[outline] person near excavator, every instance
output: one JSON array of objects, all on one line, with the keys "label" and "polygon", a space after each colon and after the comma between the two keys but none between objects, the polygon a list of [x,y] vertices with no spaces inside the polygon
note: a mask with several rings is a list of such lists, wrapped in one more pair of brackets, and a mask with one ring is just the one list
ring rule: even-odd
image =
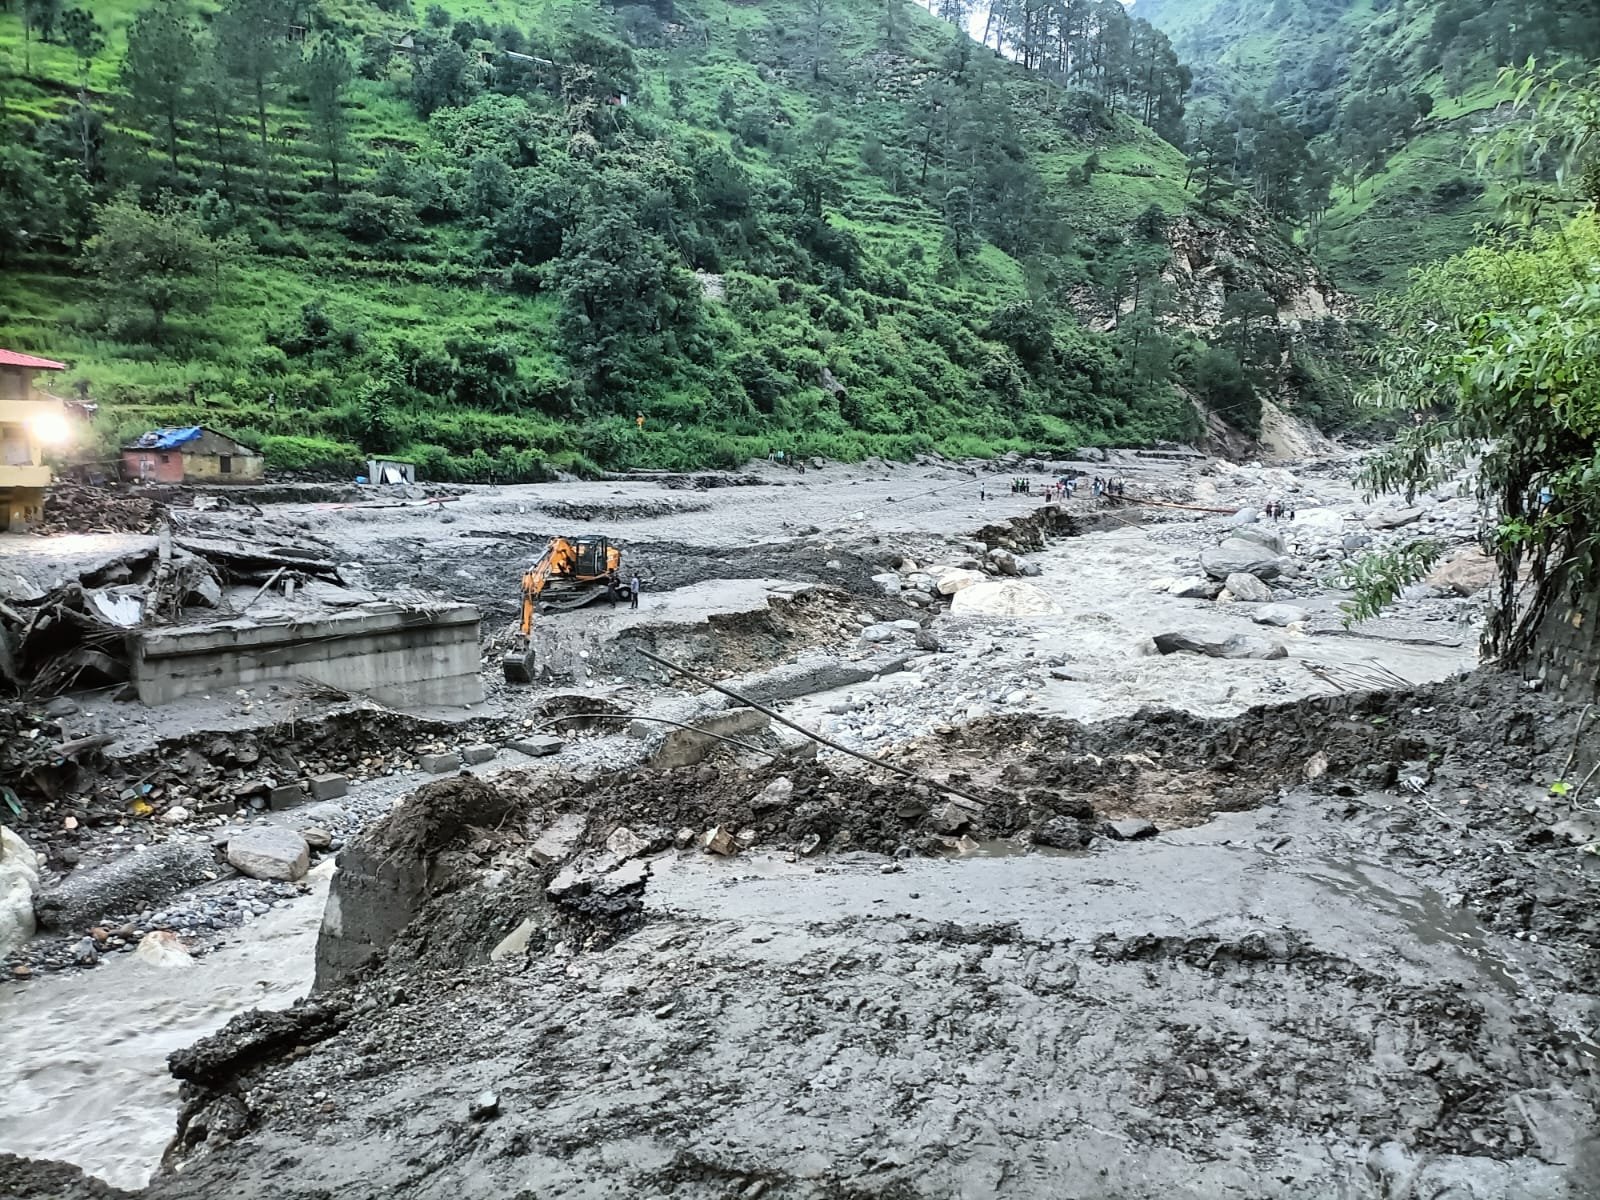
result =
[{"label": "person near excavator", "polygon": [[628,587],[630,602],[630,609],[637,610],[639,606],[639,602],[641,583],[638,573],[634,572],[631,576]]}]

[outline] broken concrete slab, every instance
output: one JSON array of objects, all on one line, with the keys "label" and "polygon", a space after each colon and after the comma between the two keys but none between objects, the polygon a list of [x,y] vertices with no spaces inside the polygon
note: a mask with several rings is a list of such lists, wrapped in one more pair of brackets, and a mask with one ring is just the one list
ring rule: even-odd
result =
[{"label": "broken concrete slab", "polygon": [[462,760],[469,765],[479,765],[493,760],[496,756],[498,750],[495,746],[487,744],[475,744],[464,747],[460,752]]},{"label": "broken concrete slab", "polygon": [[315,800],[322,801],[336,799],[347,795],[349,790],[349,780],[347,776],[335,772],[312,776],[308,782],[311,795]]},{"label": "broken concrete slab", "polygon": [[423,754],[419,756],[419,764],[422,770],[431,774],[442,774],[458,770],[461,765],[461,759],[459,755],[453,752]]},{"label": "broken concrete slab", "polygon": [[509,748],[528,757],[544,757],[558,754],[566,744],[563,738],[545,735],[533,735],[512,740],[508,744]]},{"label": "broken concrete slab", "polygon": [[308,798],[305,786],[298,781],[274,786],[269,791],[267,797],[269,810],[281,811],[304,804]]},{"label": "broken concrete slab", "polygon": [[420,605],[379,604],[309,619],[284,617],[260,622],[243,617],[228,621],[136,631],[128,635],[133,678],[141,701],[152,706],[169,703],[186,695],[276,682],[307,681],[399,706],[465,706],[483,700],[477,607],[462,604]]}]

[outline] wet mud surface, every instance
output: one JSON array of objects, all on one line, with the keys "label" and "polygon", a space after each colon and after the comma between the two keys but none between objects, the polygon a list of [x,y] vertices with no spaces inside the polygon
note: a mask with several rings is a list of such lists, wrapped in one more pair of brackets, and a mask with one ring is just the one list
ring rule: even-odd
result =
[{"label": "wet mud surface", "polygon": [[[1544,775],[1567,757],[1575,713],[1491,677],[1395,696],[1325,699],[1213,721],[1162,713],[1098,726],[993,719],[907,749],[903,758],[989,800],[964,825],[968,854],[949,853],[940,788],[798,762],[750,770],[733,764],[534,788],[503,777],[499,802],[473,790],[436,838],[403,808],[375,845],[452,854],[450,876],[375,966],[266,1027],[248,1016],[184,1057],[187,1161],[149,1189],[158,1198],[275,1195],[833,1197],[1591,1197],[1600,1178],[1595,990],[1600,879],[1594,858],[1554,836]],[[564,815],[583,818],[570,863],[607,854],[629,886],[546,897],[561,863],[530,860],[522,837]],[[746,831],[749,848],[728,858],[669,848],[674,823]],[[1029,844],[1062,819],[1090,827],[1087,848],[1062,853]],[[1154,837],[1119,842],[1103,822],[1146,812],[1158,818]],[[523,949],[489,961],[489,950],[522,921],[538,927]],[[769,786],[781,774],[793,786],[774,807]],[[619,855],[618,826],[638,835]]]}]

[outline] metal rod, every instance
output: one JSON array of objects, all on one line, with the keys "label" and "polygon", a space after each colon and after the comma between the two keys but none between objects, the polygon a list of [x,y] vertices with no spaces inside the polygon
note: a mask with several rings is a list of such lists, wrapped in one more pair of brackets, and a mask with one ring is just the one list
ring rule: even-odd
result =
[{"label": "metal rod", "polygon": [[986,807],[989,801],[946,783],[937,782],[901,766],[865,754],[810,730],[772,710],[709,679],[646,650],[640,649],[636,651],[647,659],[759,711],[782,724],[823,745],[872,765],[929,785]]}]

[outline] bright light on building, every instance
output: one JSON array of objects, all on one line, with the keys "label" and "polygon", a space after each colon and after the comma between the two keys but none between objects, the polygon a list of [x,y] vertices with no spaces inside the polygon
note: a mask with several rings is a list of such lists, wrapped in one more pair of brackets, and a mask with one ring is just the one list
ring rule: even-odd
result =
[{"label": "bright light on building", "polygon": [[65,413],[58,411],[48,411],[34,416],[29,423],[30,430],[39,443],[46,446],[63,446],[72,440],[72,427]]}]

